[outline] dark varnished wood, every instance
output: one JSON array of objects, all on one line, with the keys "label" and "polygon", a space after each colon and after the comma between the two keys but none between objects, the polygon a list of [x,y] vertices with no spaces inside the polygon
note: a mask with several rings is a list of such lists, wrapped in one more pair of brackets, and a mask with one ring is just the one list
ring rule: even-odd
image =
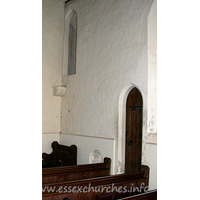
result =
[{"label": "dark varnished wood", "polygon": [[144,193],[131,196],[119,199],[122,200],[157,200],[157,190],[151,190],[153,191],[149,191]]},{"label": "dark varnished wood", "polygon": [[96,195],[96,200],[112,200],[113,198],[112,197],[113,195],[108,193],[104,193],[102,194]]},{"label": "dark varnished wood", "polygon": [[48,183],[52,183],[68,181],[75,180],[97,177],[106,176],[110,175],[111,159],[106,157],[105,157],[103,163],[89,164],[82,165],[66,166],[62,167],[44,168],[42,170],[42,182],[43,184]]},{"label": "dark varnished wood", "polygon": [[125,164],[125,172],[128,173],[133,172],[140,171],[141,164],[142,150],[142,124],[143,116],[142,118],[143,107],[143,103],[142,96],[140,92],[137,88],[133,88],[129,94],[127,98],[126,109],[126,143]]},{"label": "dark varnished wood", "polygon": [[[147,186],[149,177],[146,176],[148,172],[147,170],[146,172],[144,167],[144,171],[141,171],[133,173],[116,175],[102,177],[86,179],[73,181],[61,182],[59,183],[43,184],[43,189],[47,187],[55,187],[53,191],[49,192],[45,191],[43,191],[43,200],[62,200],[66,198],[73,200],[77,199],[94,200],[97,198],[102,199],[100,195],[98,198],[98,195],[102,194],[101,190],[96,192],[92,190],[84,193],[82,192],[76,193],[72,192],[66,193],[59,192],[59,187],[65,188],[65,187],[69,188],[71,185],[71,188],[76,187],[76,188],[80,187],[84,188],[85,186],[88,187],[90,183],[90,187],[99,187],[103,188],[108,187],[112,187],[113,183],[115,188],[123,187],[127,186],[127,191],[133,185],[136,187],[140,187],[140,186],[143,182],[144,186]],[[112,195],[112,199],[114,199],[115,193],[115,191],[109,192],[102,192],[104,193],[108,193]],[[110,198],[108,194],[106,198]],[[126,195],[131,195],[131,193],[130,193]]]},{"label": "dark varnished wood", "polygon": [[51,154],[43,153],[42,154],[42,166],[43,168],[54,167],[66,166],[75,165],[77,164],[77,149],[76,145],[67,146],[65,145],[61,145],[56,141],[54,141],[51,146],[53,150]]}]

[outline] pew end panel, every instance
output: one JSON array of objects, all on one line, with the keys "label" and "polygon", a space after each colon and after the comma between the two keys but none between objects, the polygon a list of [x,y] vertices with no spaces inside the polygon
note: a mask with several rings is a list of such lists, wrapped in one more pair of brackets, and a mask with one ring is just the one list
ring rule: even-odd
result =
[{"label": "pew end panel", "polygon": [[59,144],[57,141],[54,141],[51,146],[52,146],[53,152],[49,154],[45,153],[42,153],[42,168],[55,167],[66,166],[77,165],[77,149],[76,145],[74,145],[68,146]]},{"label": "pew end panel", "polygon": [[146,183],[145,184],[149,186],[149,176],[150,170],[149,166],[145,165],[141,165],[140,171],[144,172],[144,175],[146,179]]}]

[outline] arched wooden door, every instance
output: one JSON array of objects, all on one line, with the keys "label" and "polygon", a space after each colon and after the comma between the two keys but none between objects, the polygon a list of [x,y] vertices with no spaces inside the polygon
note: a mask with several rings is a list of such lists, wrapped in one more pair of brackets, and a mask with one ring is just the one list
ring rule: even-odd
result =
[{"label": "arched wooden door", "polygon": [[143,105],[142,96],[140,92],[137,88],[133,88],[130,92],[127,98],[126,109],[126,140],[125,161],[125,172],[128,173],[133,172],[140,171],[141,164],[142,150],[142,126],[143,116],[142,118],[143,110]]}]

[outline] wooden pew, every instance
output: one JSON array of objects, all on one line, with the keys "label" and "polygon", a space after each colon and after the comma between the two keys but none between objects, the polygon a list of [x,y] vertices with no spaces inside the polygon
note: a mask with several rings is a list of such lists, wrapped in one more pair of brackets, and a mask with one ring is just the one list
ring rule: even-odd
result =
[{"label": "wooden pew", "polygon": [[42,154],[42,168],[55,167],[66,166],[77,165],[77,146],[75,145],[68,146],[59,144],[57,141],[53,141],[51,145],[53,150],[51,154],[43,153]]},{"label": "wooden pew", "polygon": [[42,192],[43,200],[62,200],[66,199],[71,200],[96,200],[100,194],[111,195],[106,199],[114,199],[116,191],[126,193],[127,196],[132,194],[134,192],[133,188],[136,187],[141,189],[140,186],[148,189],[149,171],[149,166],[142,166],[141,171],[133,173],[124,174],[108,176],[80,180],[63,182],[47,184],[43,184],[42,187],[43,191]]},{"label": "wooden pew", "polygon": [[[144,193],[130,196],[128,197],[117,199],[114,198],[114,200],[157,200],[157,190],[151,190],[153,191],[148,191]],[[112,194],[103,194],[100,196],[99,194],[96,199],[97,200],[112,200]],[[69,198],[65,198],[62,200],[70,200]]]},{"label": "wooden pew", "polygon": [[97,177],[106,176],[110,175],[111,159],[106,157],[105,157],[103,163],[89,164],[82,165],[68,166],[61,167],[47,168],[43,168],[42,171],[42,182],[43,184],[50,183],[62,182],[74,180],[90,178]]},{"label": "wooden pew", "polygon": [[144,193],[131,196],[123,198],[120,198],[120,200],[157,200],[157,190],[151,190],[153,191],[148,191]]}]

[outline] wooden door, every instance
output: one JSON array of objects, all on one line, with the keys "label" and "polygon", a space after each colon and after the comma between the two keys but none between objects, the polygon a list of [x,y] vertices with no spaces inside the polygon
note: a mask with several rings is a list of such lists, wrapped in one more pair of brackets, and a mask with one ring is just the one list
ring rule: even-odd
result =
[{"label": "wooden door", "polygon": [[133,172],[140,171],[141,164],[142,150],[142,122],[143,116],[142,118],[143,110],[143,105],[142,96],[140,92],[137,88],[133,88],[129,94],[127,98],[126,109],[126,141],[125,162],[125,172],[128,173]]}]

